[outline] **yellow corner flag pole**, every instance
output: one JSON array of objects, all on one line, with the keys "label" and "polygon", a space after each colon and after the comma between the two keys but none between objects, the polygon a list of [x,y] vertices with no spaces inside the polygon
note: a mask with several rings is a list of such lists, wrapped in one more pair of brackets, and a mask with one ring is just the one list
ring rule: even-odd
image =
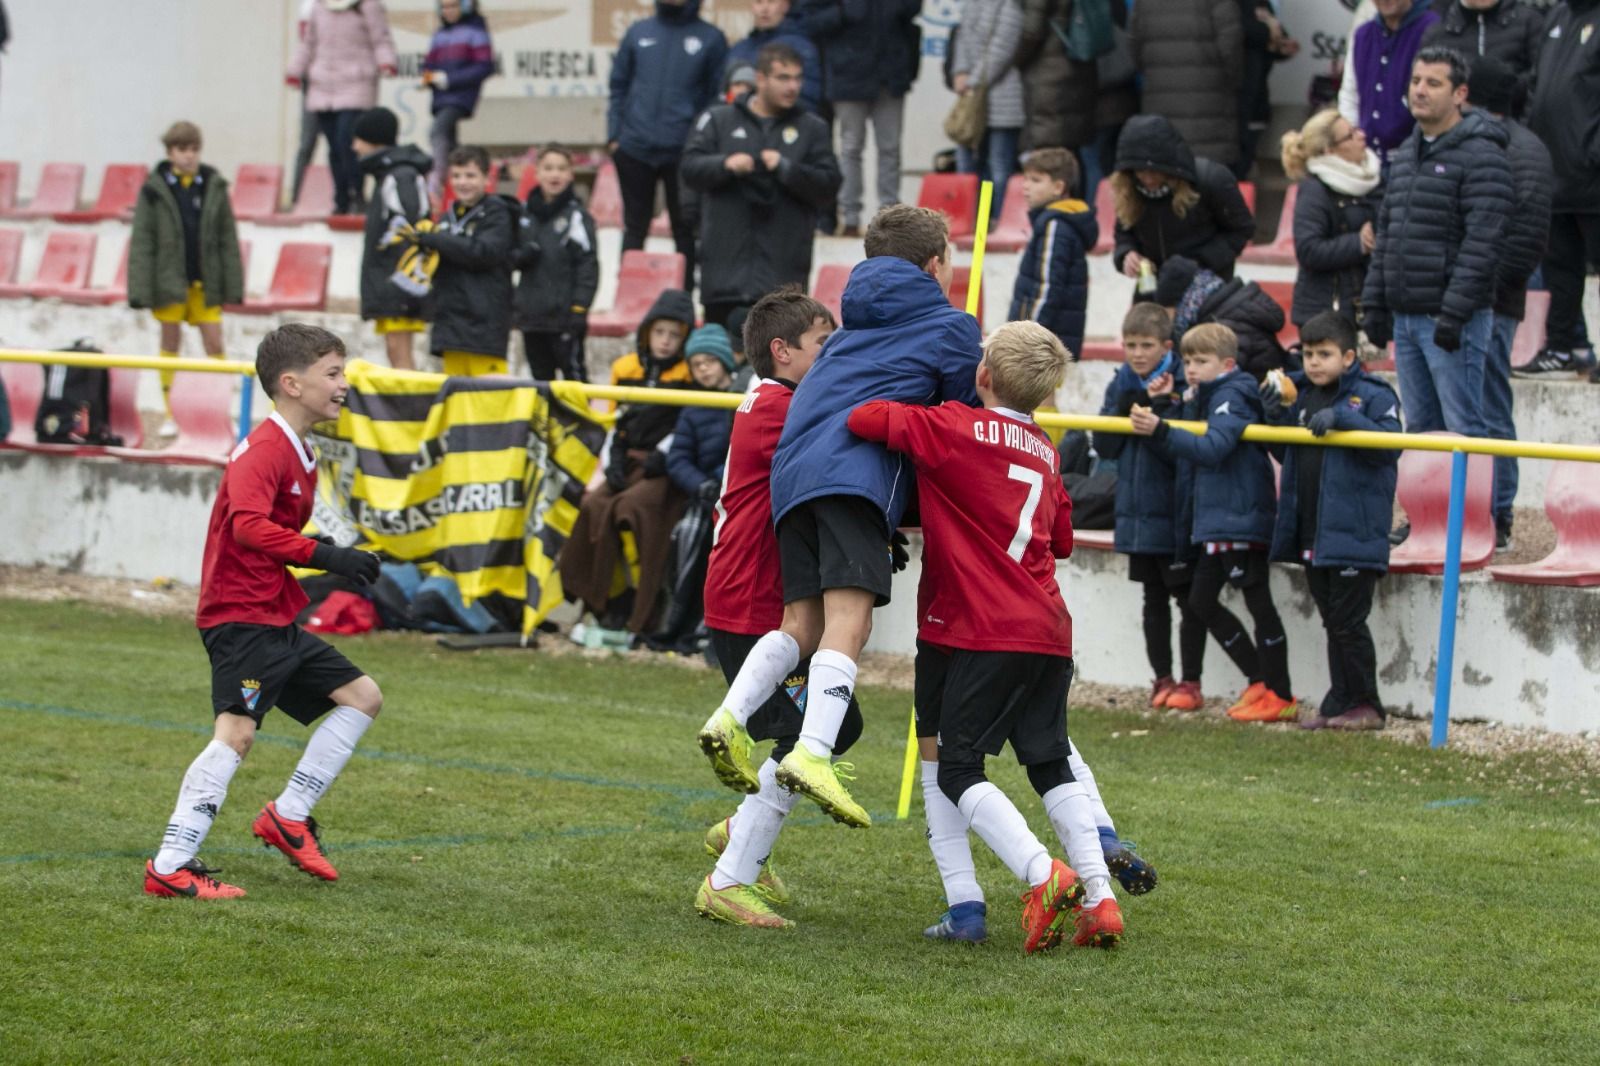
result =
[{"label": "yellow corner flag pole", "polygon": [[[974,235],[974,244],[965,312],[977,318],[981,296],[982,271],[988,227],[992,204],[993,182],[983,181],[980,187],[980,195]],[[897,814],[897,819],[904,820],[909,816],[910,804],[919,755],[916,731],[915,707],[913,705],[905,754]]]}]

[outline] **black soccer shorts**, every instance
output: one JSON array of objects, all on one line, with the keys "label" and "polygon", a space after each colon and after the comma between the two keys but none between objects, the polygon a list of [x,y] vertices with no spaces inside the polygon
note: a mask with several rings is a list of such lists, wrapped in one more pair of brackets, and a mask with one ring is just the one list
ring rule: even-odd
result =
[{"label": "black soccer shorts", "polygon": [[[803,659],[748,721],[745,727],[754,741],[776,740],[771,757],[779,761],[791,751],[801,732],[807,695],[810,659]],[[713,627],[708,629],[712,649],[730,686],[760,636],[721,631]],[[859,705],[853,693],[834,745],[833,756],[841,756],[860,738],[864,723]]]},{"label": "black soccer shorts", "polygon": [[828,588],[860,588],[872,593],[879,608],[891,602],[892,560],[883,512],[868,498],[851,495],[822,496],[797,505],[785,514],[777,528],[784,603],[819,597]]},{"label": "black soccer shorts", "polygon": [[997,755],[1008,741],[1021,764],[1025,766],[1065,759],[1070,750],[1067,733],[1067,701],[1073,670],[1073,659],[1034,653],[945,649],[919,640],[915,666],[916,733],[919,737],[938,736],[941,761],[975,761],[982,755]]},{"label": "black soccer shorts", "polygon": [[259,725],[267,712],[275,706],[305,726],[336,706],[329,694],[365,675],[338,650],[297,625],[277,626],[241,623],[226,623],[200,631],[212,664],[212,693],[214,714],[230,713],[248,716]]}]

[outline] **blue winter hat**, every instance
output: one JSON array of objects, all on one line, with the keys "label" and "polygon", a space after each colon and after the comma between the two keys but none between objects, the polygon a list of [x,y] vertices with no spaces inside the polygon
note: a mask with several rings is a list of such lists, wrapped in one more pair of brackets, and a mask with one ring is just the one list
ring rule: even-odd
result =
[{"label": "blue winter hat", "polygon": [[737,367],[727,331],[721,326],[714,324],[706,324],[693,331],[685,344],[685,358],[706,354],[715,356],[722,362],[730,374],[736,371]]}]

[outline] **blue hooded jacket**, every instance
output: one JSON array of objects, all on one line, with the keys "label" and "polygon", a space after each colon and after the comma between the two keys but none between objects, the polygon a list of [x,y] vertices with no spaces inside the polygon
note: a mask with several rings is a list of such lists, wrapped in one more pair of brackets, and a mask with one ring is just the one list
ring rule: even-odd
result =
[{"label": "blue hooded jacket", "polygon": [[[1387,571],[1399,452],[1386,450],[1326,447],[1323,454],[1312,566]],[[1392,387],[1380,378],[1367,373],[1357,361],[1342,376],[1333,406],[1336,430],[1360,430],[1402,433],[1400,401]],[[1297,496],[1297,460],[1306,446],[1283,446],[1272,449],[1282,460],[1278,514],[1270,554],[1273,561],[1300,562]],[[1290,424],[1305,423],[1304,394],[1310,386],[1301,372],[1290,375],[1302,396],[1278,421]]]},{"label": "blue hooded jacket", "polygon": [[1257,383],[1249,373],[1236,369],[1213,381],[1198,385],[1196,398],[1185,402],[1181,418],[1205,420],[1208,427],[1200,437],[1163,422],[1152,439],[1157,448],[1177,463],[1178,537],[1187,529],[1189,543],[1240,541],[1270,545],[1273,537],[1276,503],[1271,462],[1263,446],[1242,441],[1244,428],[1263,419]]},{"label": "blue hooded jacket", "polygon": [[634,23],[626,32],[613,59],[609,84],[607,139],[631,157],[656,165],[668,164],[680,156],[695,118],[719,97],[728,48],[722,31],[698,17],[701,0],[689,0],[680,6],[658,3],[656,15]]},{"label": "blue hooded jacket", "polygon": [[804,78],[800,98],[803,111],[816,114],[822,99],[822,59],[816,46],[805,33],[796,14],[792,12],[777,27],[767,30],[753,29],[748,36],[730,47],[723,74],[724,86],[735,69],[744,65],[756,67],[760,50],[768,44],[781,43],[789,46],[801,56]]},{"label": "blue hooded jacket", "polygon": [[774,523],[799,503],[832,494],[867,497],[885,513],[885,535],[897,527],[904,511],[913,474],[908,458],[851,434],[846,423],[852,409],[875,398],[933,406],[953,399],[976,406],[975,373],[981,358],[981,338],[977,320],[952,306],[934,278],[902,258],[883,256],[864,260],[853,268],[842,298],[842,328],[831,335],[815,363],[796,389],[772,465],[771,492]]},{"label": "blue hooded jacket", "polygon": [[[1094,447],[1099,456],[1117,462],[1114,550],[1129,554],[1154,554],[1173,558],[1187,554],[1186,544],[1180,540],[1176,527],[1176,470],[1171,458],[1144,437],[1116,433],[1094,433]],[[1107,387],[1100,415],[1126,416],[1133,401],[1145,405],[1149,399],[1140,376],[1124,363]],[[1169,370],[1174,376],[1174,391],[1180,394],[1185,386],[1182,363],[1173,353]],[[1158,413],[1168,416],[1176,413],[1176,405]]]},{"label": "blue hooded jacket", "polygon": [[1036,321],[1057,335],[1076,359],[1082,357],[1089,283],[1086,253],[1097,243],[1099,229],[1092,209],[1081,200],[1064,199],[1030,210],[1033,233],[1019,264],[1008,319]]},{"label": "blue hooded jacket", "polygon": [[434,90],[431,110],[434,115],[447,107],[458,108],[470,117],[475,111],[484,81],[494,74],[494,59],[491,35],[481,15],[463,5],[463,14],[455,23],[441,26],[433,35],[423,65],[423,70],[443,72],[447,79],[447,86]]}]

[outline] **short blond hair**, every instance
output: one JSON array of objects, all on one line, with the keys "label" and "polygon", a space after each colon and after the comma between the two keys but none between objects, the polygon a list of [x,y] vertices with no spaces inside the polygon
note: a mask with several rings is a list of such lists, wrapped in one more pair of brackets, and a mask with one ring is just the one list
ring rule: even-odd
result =
[{"label": "short blond hair", "polygon": [[168,149],[193,147],[199,149],[202,145],[201,131],[198,126],[189,121],[181,120],[172,124],[162,136],[162,145]]},{"label": "short blond hair", "polygon": [[991,333],[983,345],[984,360],[990,371],[992,389],[997,399],[1006,406],[1022,413],[1030,413],[1051,399],[1062,382],[1070,355],[1066,347],[1056,335],[1036,322],[1016,321],[1005,324]]},{"label": "short blond hair", "polygon": [[1224,360],[1238,360],[1238,338],[1232,329],[1219,323],[1203,323],[1193,327],[1184,334],[1181,344],[1181,353],[1186,356],[1208,354],[1213,354]]}]

